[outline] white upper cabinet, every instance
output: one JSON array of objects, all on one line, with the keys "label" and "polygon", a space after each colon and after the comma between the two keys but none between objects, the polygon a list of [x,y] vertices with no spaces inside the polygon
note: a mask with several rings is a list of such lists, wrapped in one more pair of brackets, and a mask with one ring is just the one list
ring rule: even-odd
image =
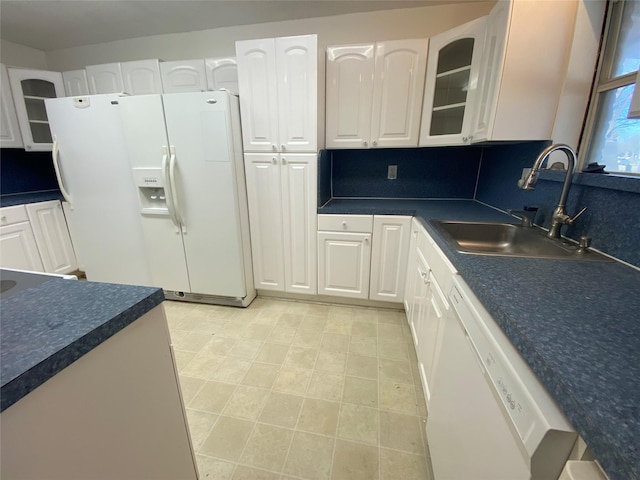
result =
[{"label": "white upper cabinet", "polygon": [[120,63],[111,63],[99,65],[86,66],[86,70],[88,81],[90,94],[100,94],[119,93],[124,91],[123,77]]},{"label": "white upper cabinet", "polygon": [[12,95],[7,70],[4,64],[0,64],[0,148],[22,148],[23,144],[21,136],[15,107]]},{"label": "white upper cabinet", "polygon": [[208,90],[213,91],[224,89],[235,95],[238,95],[238,82],[237,63],[235,57],[227,57],[223,58],[209,58],[205,59],[207,87]]},{"label": "white upper cabinet", "polygon": [[551,139],[556,116],[568,64],[578,2],[537,2],[514,0],[498,2],[488,17],[485,46],[481,67],[477,106],[472,125],[473,141],[498,140],[534,140]]},{"label": "white upper cabinet", "polygon": [[86,70],[81,69],[70,71],[62,72],[62,74],[66,96],[78,96],[89,95],[88,78],[87,80]]},{"label": "white upper cabinet", "polygon": [[65,97],[64,87],[61,73],[48,71],[10,68],[8,70],[14,102],[25,150],[30,151],[51,151],[53,143],[44,102],[47,98]]},{"label": "white upper cabinet", "polygon": [[419,146],[468,144],[471,140],[472,119],[475,112],[477,87],[485,35],[487,18],[483,17],[445,32],[430,39],[429,52],[425,84],[422,120]]},{"label": "white upper cabinet", "polygon": [[195,59],[191,60],[162,62],[160,64],[160,68],[164,93],[202,92],[207,90],[207,82],[205,70],[205,63],[204,59]]},{"label": "white upper cabinet", "polygon": [[371,135],[371,146],[380,148],[416,146],[419,132],[424,79],[427,55],[427,39],[380,42],[376,43],[374,86]]},{"label": "white upper cabinet", "polygon": [[133,95],[146,94],[158,94],[162,93],[162,87],[159,63],[158,59],[150,59],[148,60],[121,62],[121,68],[124,90],[125,92]]},{"label": "white upper cabinet", "polygon": [[375,44],[370,44],[339,46],[327,48],[326,67],[326,148],[368,148],[371,134],[371,117],[375,61],[374,56]]},{"label": "white upper cabinet", "polygon": [[243,141],[245,152],[315,152],[317,148],[317,35],[306,35],[305,36],[287,37],[236,42],[236,56],[238,64],[238,79],[242,119]]},{"label": "white upper cabinet", "polygon": [[404,40],[380,42],[373,44],[335,46],[327,48],[326,143],[327,148],[370,148],[415,147],[418,143],[428,40],[424,39]]}]

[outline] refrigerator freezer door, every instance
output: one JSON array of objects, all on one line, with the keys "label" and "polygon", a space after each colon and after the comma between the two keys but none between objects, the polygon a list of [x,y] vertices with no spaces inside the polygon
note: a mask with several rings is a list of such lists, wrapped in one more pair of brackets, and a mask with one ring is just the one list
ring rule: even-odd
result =
[{"label": "refrigerator freezer door", "polygon": [[[144,95],[120,98],[120,111],[124,130],[124,134],[132,168],[163,168],[163,154],[168,162],[168,143],[161,95]],[[146,245],[145,253],[148,258],[153,285],[169,290],[184,292],[191,292],[181,232],[176,228],[169,215],[155,215],[143,214],[139,188],[137,186],[135,213],[141,221]],[[171,195],[166,180],[163,185],[167,196]],[[167,205],[172,201],[167,197]]]},{"label": "refrigerator freezer door", "polygon": [[109,94],[81,98],[90,99],[89,106],[82,102],[82,109],[72,96],[46,100],[45,104],[53,138],[57,140],[60,174],[67,190],[73,199],[73,206],[64,212],[70,216],[69,223],[74,225],[72,232],[72,241],[85,270],[88,280],[94,281],[143,285],[151,285],[151,276],[146,262],[143,236],[137,208],[138,204],[132,178],[119,116],[118,96]]},{"label": "refrigerator freezer door", "polygon": [[167,129],[170,144],[175,150],[175,194],[186,231],[183,238],[192,292],[196,293],[241,298],[247,295],[245,279],[237,179],[234,161],[235,155],[228,93],[224,92],[204,92],[175,95],[163,95]]}]

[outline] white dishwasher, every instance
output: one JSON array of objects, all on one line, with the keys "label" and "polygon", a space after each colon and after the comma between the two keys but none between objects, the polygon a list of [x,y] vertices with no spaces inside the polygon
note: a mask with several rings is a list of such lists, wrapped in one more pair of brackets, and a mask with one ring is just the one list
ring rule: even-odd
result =
[{"label": "white dishwasher", "polygon": [[510,480],[529,479],[554,480],[558,478],[578,435],[543,386],[489,314],[461,278],[456,276],[449,296],[452,306],[445,321],[440,357],[434,377],[433,391],[426,427],[435,480]]}]

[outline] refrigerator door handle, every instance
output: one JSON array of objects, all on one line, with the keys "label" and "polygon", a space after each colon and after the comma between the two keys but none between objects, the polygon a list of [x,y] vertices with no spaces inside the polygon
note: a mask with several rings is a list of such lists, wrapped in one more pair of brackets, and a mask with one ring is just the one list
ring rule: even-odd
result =
[{"label": "refrigerator door handle", "polygon": [[59,146],[58,142],[56,138],[54,140],[52,150],[52,156],[55,173],[59,187],[65,201],[69,203],[70,207],[73,208],[72,196],[69,193],[65,188],[60,170],[59,161]]},{"label": "refrigerator door handle", "polygon": [[165,186],[165,193],[167,208],[172,222],[176,228],[176,233],[180,233],[180,225],[178,220],[176,216],[175,209],[173,202],[170,181],[170,175],[168,167],[168,150],[166,146],[163,146],[162,167],[163,182]]},{"label": "refrigerator door handle", "polygon": [[170,146],[169,174],[171,189],[170,187],[171,192],[172,202],[174,206],[175,210],[175,214],[180,226],[182,233],[187,233],[186,226],[183,221],[180,208],[178,191],[177,190],[175,169],[177,160],[176,159],[176,154],[174,146]]}]

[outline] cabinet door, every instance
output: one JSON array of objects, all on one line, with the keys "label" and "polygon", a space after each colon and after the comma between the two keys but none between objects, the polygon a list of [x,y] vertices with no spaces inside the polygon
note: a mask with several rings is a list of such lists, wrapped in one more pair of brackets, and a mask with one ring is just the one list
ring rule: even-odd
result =
[{"label": "cabinet door", "polygon": [[429,58],[426,76],[422,123],[420,134],[420,146],[447,144],[450,145],[470,143],[471,120],[474,112],[479,70],[486,28],[486,16],[445,32],[430,39]]},{"label": "cabinet door", "polygon": [[316,152],[317,148],[317,35],[307,35],[305,36],[275,38],[277,78],[278,110],[279,148],[281,152]]},{"label": "cabinet door", "polygon": [[282,203],[281,167],[278,156],[270,154],[245,154],[245,168],[249,213],[252,254],[255,288],[280,291],[285,291],[283,222]]},{"label": "cabinet door", "polygon": [[162,81],[163,93],[206,92],[206,77],[204,59],[196,59],[192,60],[161,62],[160,67]]},{"label": "cabinet door", "polygon": [[328,295],[366,299],[369,293],[369,283],[371,244],[371,233],[348,233],[319,231],[318,236],[318,273],[319,278],[318,293],[322,295]]},{"label": "cabinet door", "polygon": [[374,44],[329,47],[327,50],[326,65],[326,148],[368,148],[371,135],[371,116],[373,95],[374,59]]},{"label": "cabinet door", "polygon": [[205,59],[207,85],[207,89],[211,91],[225,89],[234,95],[238,95],[238,78],[237,63],[235,57],[229,57],[225,58],[209,58]]},{"label": "cabinet door", "polygon": [[65,274],[77,270],[77,263],[63,211],[59,201],[51,201],[25,205],[44,268],[47,273]]},{"label": "cabinet door", "polygon": [[408,318],[416,351],[417,354],[422,341],[420,336],[421,318],[425,307],[429,284],[429,268],[427,263],[424,258],[420,253],[416,252],[414,260],[410,266],[411,289],[411,297],[408,299],[410,304]]},{"label": "cabinet door", "polygon": [[65,97],[62,74],[58,72],[10,68],[8,71],[17,115],[25,150],[30,151],[51,151],[53,143],[44,102],[47,98]]},{"label": "cabinet door", "polygon": [[44,272],[43,264],[41,260],[33,233],[29,222],[22,222],[14,224],[0,227],[0,265],[4,268],[11,268],[31,271]]},{"label": "cabinet door", "polygon": [[264,39],[236,42],[236,57],[238,64],[238,81],[242,123],[243,149],[247,152],[277,152],[279,139],[278,130],[278,104],[276,74],[275,39]]},{"label": "cabinet door", "polygon": [[66,94],[66,96],[76,96],[89,95],[89,90],[88,81],[85,68],[84,69],[62,72],[63,81]]},{"label": "cabinet door", "polygon": [[111,63],[109,64],[95,65],[86,67],[90,94],[100,94],[119,93],[124,91],[123,78],[120,63]]},{"label": "cabinet door", "polygon": [[382,42],[376,43],[374,85],[372,115],[371,147],[417,147],[420,122],[427,53],[428,40],[424,39]]},{"label": "cabinet door", "polygon": [[511,2],[498,2],[487,19],[486,31],[484,47],[480,69],[476,102],[471,129],[472,136],[474,142],[483,141],[490,139],[490,134],[493,124],[503,57],[508,27]]},{"label": "cabinet door", "polygon": [[421,339],[420,347],[417,351],[418,362],[425,392],[425,397],[428,407],[432,391],[433,381],[433,377],[439,356],[440,345],[443,331],[442,328],[445,317],[448,310],[448,303],[432,272],[429,276],[429,287],[425,298],[420,317],[420,327],[418,333]]},{"label": "cabinet door", "polygon": [[317,265],[316,242],[317,220],[317,159],[315,154],[281,154],[281,161],[282,165],[284,249],[287,253],[284,257],[285,279],[285,290],[289,292],[315,294],[317,290]]},{"label": "cabinet door", "polygon": [[162,93],[162,88],[159,64],[158,60],[152,59],[151,60],[133,61],[121,63],[124,91],[132,95],[147,94],[158,94]]},{"label": "cabinet door", "polygon": [[4,64],[0,64],[0,148],[23,148],[22,138],[20,134],[19,125],[13,98],[11,92],[7,70]]},{"label": "cabinet door", "polygon": [[407,261],[409,248],[411,216],[375,215],[374,220],[373,241],[371,261],[371,274],[369,299],[393,302],[402,302],[404,298],[404,292],[407,269]]}]

